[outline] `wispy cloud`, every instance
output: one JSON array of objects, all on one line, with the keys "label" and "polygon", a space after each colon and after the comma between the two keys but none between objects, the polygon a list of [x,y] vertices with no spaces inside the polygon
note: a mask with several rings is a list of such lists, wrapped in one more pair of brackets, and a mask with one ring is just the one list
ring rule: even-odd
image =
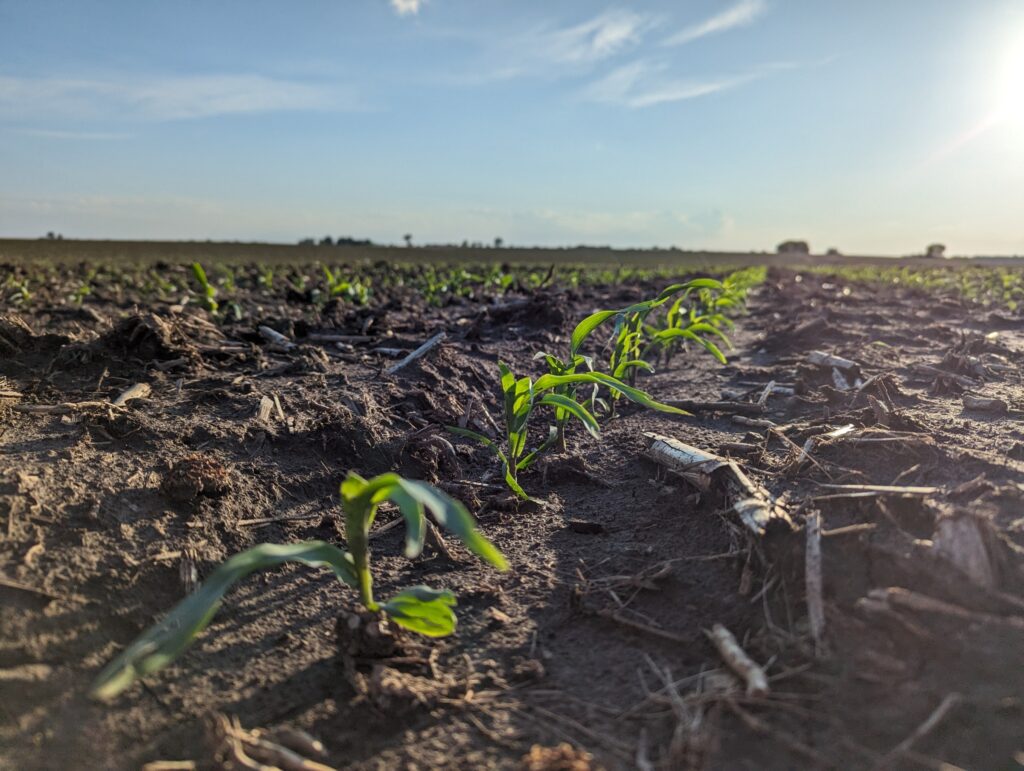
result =
[{"label": "wispy cloud", "polygon": [[0,76],[0,119],[58,118],[143,120],[160,121],[201,118],[225,115],[290,111],[356,108],[355,94],[349,89],[280,79],[258,75],[204,75],[144,78],[104,78],[90,79]]},{"label": "wispy cloud", "polygon": [[583,93],[584,98],[596,102],[635,108],[642,108],[668,102],[674,102],[701,97],[736,87],[762,76],[765,72],[760,69],[737,75],[698,79],[677,78],[668,74],[669,67],[666,63],[647,60],[639,60],[615,69],[586,88]]},{"label": "wispy cloud", "polygon": [[685,28],[663,41],[662,45],[669,46],[676,46],[685,44],[701,38],[751,24],[767,10],[766,0],[740,0],[740,2],[730,8],[703,21]]},{"label": "wispy cloud", "polygon": [[424,3],[424,0],[390,0],[391,7],[401,16],[417,14]]},{"label": "wispy cloud", "polygon": [[549,21],[514,32],[499,40],[475,36],[471,39],[485,51],[485,59],[475,68],[463,69],[443,79],[445,83],[471,86],[523,77],[539,77],[550,79],[581,76],[591,72],[603,62],[610,61],[642,44],[645,35],[660,23],[660,17],[621,9],[610,9],[579,23],[566,26]]},{"label": "wispy cloud", "polygon": [[58,130],[35,128],[15,129],[15,133],[30,136],[49,139],[81,141],[104,141],[121,140],[130,138],[134,135],[125,132],[77,131]]},{"label": "wispy cloud", "polygon": [[535,43],[546,58],[556,62],[583,63],[599,61],[610,57],[640,42],[642,35],[655,21],[651,16],[624,10],[609,10],[589,20],[574,26],[539,34]]}]

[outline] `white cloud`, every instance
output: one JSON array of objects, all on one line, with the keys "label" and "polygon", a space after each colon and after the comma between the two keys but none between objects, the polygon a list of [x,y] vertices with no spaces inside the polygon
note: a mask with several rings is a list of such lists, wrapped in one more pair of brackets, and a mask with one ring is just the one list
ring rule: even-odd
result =
[{"label": "white cloud", "polygon": [[624,10],[609,10],[587,21],[571,27],[539,34],[534,42],[536,49],[546,58],[552,61],[568,63],[582,63],[599,61],[612,56],[638,43],[646,29],[654,23],[652,17]]},{"label": "white cloud", "polygon": [[390,0],[391,7],[401,16],[412,14],[413,15],[417,14],[424,3],[424,0]]},{"label": "white cloud", "polygon": [[668,65],[661,63],[656,63],[649,60],[639,60],[615,69],[586,88],[583,93],[584,98],[596,102],[635,108],[649,107],[658,104],[692,99],[730,89],[760,77],[763,73],[759,70],[739,75],[705,79],[689,79],[667,76]]},{"label": "white cloud", "polygon": [[203,76],[127,77],[84,79],[53,77],[24,77],[0,76],[0,119],[56,118],[142,120],[160,121],[267,112],[353,108],[356,99],[350,90],[279,79],[258,75],[201,75]]},{"label": "white cloud", "polygon": [[663,41],[662,45],[670,46],[681,45],[688,43],[703,37],[727,31],[731,29],[749,25],[764,13],[767,8],[766,0],[741,0],[738,4],[697,24],[687,27]]}]

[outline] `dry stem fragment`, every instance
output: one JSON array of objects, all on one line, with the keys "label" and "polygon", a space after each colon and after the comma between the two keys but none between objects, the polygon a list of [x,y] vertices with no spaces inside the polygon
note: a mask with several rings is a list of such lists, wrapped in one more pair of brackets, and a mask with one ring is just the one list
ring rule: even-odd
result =
[{"label": "dry stem fragment", "polygon": [[148,397],[152,390],[150,385],[146,383],[136,383],[124,391],[117,397],[113,400],[112,405],[116,407],[124,406],[129,401]]},{"label": "dry stem fragment", "polygon": [[821,519],[818,512],[811,512],[806,519],[805,588],[810,630],[815,646],[816,653],[822,656],[824,645],[825,615],[824,611],[821,543]]},{"label": "dry stem fragment", "polygon": [[829,354],[818,350],[810,352],[807,357],[807,361],[811,364],[818,366],[834,369],[845,370],[856,370],[859,366],[857,362],[841,357]]},{"label": "dry stem fragment", "polygon": [[983,411],[1002,414],[1009,411],[1009,405],[1003,399],[976,396],[971,394],[965,394],[961,397],[964,409]]},{"label": "dry stem fragment", "polygon": [[766,696],[770,690],[767,676],[763,669],[751,659],[739,644],[733,634],[721,624],[716,623],[707,635],[714,645],[725,663],[731,669],[745,681],[747,694],[751,696]]},{"label": "dry stem fragment", "polygon": [[260,325],[258,328],[260,335],[272,345],[283,351],[290,351],[298,347],[283,334],[265,325]]},{"label": "dry stem fragment", "polygon": [[386,374],[392,375],[399,371],[411,363],[420,358],[444,341],[446,337],[446,333],[441,331],[429,339],[403,359],[386,370]]},{"label": "dry stem fragment", "polygon": [[768,491],[752,482],[735,462],[709,452],[685,444],[673,438],[649,432],[644,433],[651,443],[645,455],[702,490],[709,490],[713,482],[722,483],[729,501],[745,526],[758,536],[762,536],[770,525],[781,523],[792,531],[792,522],[783,507],[777,503]]}]

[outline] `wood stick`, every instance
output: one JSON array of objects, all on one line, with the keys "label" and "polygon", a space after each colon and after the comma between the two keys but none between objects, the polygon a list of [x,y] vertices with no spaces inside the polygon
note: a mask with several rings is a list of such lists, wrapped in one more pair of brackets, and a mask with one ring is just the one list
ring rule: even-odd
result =
[{"label": "wood stick", "polygon": [[962,402],[965,409],[984,411],[996,413],[1006,413],[1009,409],[1009,405],[1003,399],[982,397],[969,394],[962,395]]},{"label": "wood stick", "polygon": [[296,344],[287,337],[279,332],[265,325],[261,325],[257,328],[261,336],[270,343],[285,351],[289,351],[296,348]]},{"label": "wood stick", "polygon": [[743,415],[735,414],[732,417],[732,422],[745,426],[761,428],[775,428],[779,425],[768,419],[762,419],[750,418]]},{"label": "wood stick", "polygon": [[722,624],[716,623],[711,630],[705,632],[728,667],[745,681],[748,696],[766,696],[770,690],[768,679],[763,669],[751,659],[739,644],[733,634]]},{"label": "wood stick", "polygon": [[310,333],[306,339],[312,342],[317,342],[334,343],[338,342],[349,343],[364,343],[374,341],[377,337],[369,335],[335,334],[319,333]]},{"label": "wood stick", "polygon": [[867,595],[868,599],[882,603],[886,606],[921,612],[932,613],[966,621],[1003,626],[1024,630],[1024,616],[1001,616],[993,614],[973,611],[967,608],[900,587],[873,588]]},{"label": "wood stick", "polygon": [[807,361],[811,364],[818,366],[843,370],[853,370],[860,367],[857,362],[817,350],[810,352],[807,357]]},{"label": "wood stick", "polygon": [[0,587],[24,592],[44,597],[50,600],[58,600],[63,598],[46,590],[33,587],[27,584],[0,576]]},{"label": "wood stick", "polygon": [[422,357],[443,342],[446,338],[446,333],[441,331],[429,339],[403,359],[386,370],[386,374],[393,375],[411,363]]},{"label": "wood stick", "polygon": [[849,492],[902,495],[925,496],[941,493],[941,488],[936,487],[914,486],[878,485],[866,484],[842,484],[818,483],[819,486],[826,489]]},{"label": "wood stick", "polygon": [[684,400],[676,400],[665,402],[670,406],[689,411],[704,411],[743,414],[760,414],[764,412],[763,405],[756,403],[729,401],[706,401]]},{"label": "wood stick", "polygon": [[816,654],[820,656],[824,653],[825,614],[824,609],[822,567],[821,535],[821,520],[819,512],[811,512],[806,518],[805,581],[807,606],[810,631],[814,641]]},{"label": "wood stick", "polygon": [[752,482],[735,462],[710,452],[688,445],[673,438],[645,431],[644,436],[652,441],[644,455],[703,490],[709,490],[713,482],[721,484],[734,510],[745,526],[758,536],[764,535],[768,527],[776,522],[784,524],[788,530],[794,529],[788,514],[768,491]]},{"label": "wood stick", "polygon": [[256,418],[258,422],[269,422],[274,406],[272,399],[265,395],[262,395],[260,400]]},{"label": "wood stick", "polygon": [[52,405],[28,404],[15,405],[11,407],[13,411],[24,414],[57,415],[64,415],[94,409],[124,409],[124,407],[117,407],[110,402],[98,401],[84,401],[80,402],[69,402]]},{"label": "wood stick", "polygon": [[599,609],[592,611],[595,615],[615,621],[615,622],[646,633],[674,642],[684,645],[689,645],[693,643],[693,638],[687,636],[676,634],[629,618],[623,615],[618,611],[607,609]]},{"label": "wood stick", "polygon": [[113,400],[112,405],[116,407],[124,406],[128,401],[148,397],[152,390],[151,386],[147,383],[136,383],[124,391]]}]

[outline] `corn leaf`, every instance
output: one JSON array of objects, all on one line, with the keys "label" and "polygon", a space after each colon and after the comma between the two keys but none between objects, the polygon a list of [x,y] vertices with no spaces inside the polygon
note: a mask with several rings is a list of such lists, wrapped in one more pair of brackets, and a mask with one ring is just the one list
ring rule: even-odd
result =
[{"label": "corn leaf", "polygon": [[164,620],[148,629],[102,670],[92,685],[91,695],[102,700],[109,700],[128,688],[135,680],[159,670],[181,655],[208,624],[219,608],[224,595],[234,584],[254,571],[270,568],[285,562],[294,561],[312,567],[330,567],[341,581],[353,587],[359,587],[351,555],[324,541],[309,541],[290,545],[262,544],[236,555],[220,565],[199,589],[174,607]]},{"label": "corn leaf", "polygon": [[606,387],[623,395],[632,401],[648,408],[663,412],[684,415],[690,415],[686,411],[655,401],[647,394],[641,390],[627,385],[620,380],[604,373],[591,372],[563,376],[543,375],[535,382],[535,391],[541,392],[566,383],[578,383],[582,382],[595,383]]},{"label": "corn leaf", "polygon": [[[504,556],[494,545],[477,530],[475,522],[464,505],[428,484],[399,478],[396,490],[391,492],[391,499],[402,508],[401,499],[406,496],[413,500],[421,516],[424,507],[431,512],[441,526],[458,537],[469,550],[488,563],[502,571],[507,571],[509,566]],[[396,498],[395,493],[398,489],[404,494]]]},{"label": "corn leaf", "polygon": [[539,403],[555,407],[577,418],[585,427],[592,436],[599,437],[599,427],[596,418],[580,404],[567,396],[556,393],[547,393],[540,399]]},{"label": "corn leaf", "polygon": [[457,620],[452,608],[456,605],[455,596],[449,591],[440,591],[421,586],[404,590],[382,605],[381,609],[396,623],[410,630],[429,637],[441,637],[449,635],[455,631]]}]

